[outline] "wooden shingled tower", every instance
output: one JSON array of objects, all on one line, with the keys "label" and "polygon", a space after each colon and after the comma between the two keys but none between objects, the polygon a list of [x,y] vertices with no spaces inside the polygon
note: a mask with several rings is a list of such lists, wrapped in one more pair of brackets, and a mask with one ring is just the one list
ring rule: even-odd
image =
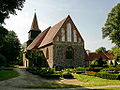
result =
[{"label": "wooden shingled tower", "polygon": [[32,23],[30,30],[28,33],[28,37],[27,46],[29,46],[32,42],[38,35],[40,32],[41,34],[41,30],[40,30],[38,25],[36,13],[34,13],[34,17]]}]

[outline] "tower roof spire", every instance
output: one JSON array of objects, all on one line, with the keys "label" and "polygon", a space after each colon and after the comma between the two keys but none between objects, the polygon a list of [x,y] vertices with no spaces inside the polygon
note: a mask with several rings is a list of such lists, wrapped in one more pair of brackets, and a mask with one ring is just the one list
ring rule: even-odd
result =
[{"label": "tower roof spire", "polygon": [[39,28],[37,20],[36,12],[35,11],[34,16],[31,27],[30,31],[31,30],[39,30]]}]

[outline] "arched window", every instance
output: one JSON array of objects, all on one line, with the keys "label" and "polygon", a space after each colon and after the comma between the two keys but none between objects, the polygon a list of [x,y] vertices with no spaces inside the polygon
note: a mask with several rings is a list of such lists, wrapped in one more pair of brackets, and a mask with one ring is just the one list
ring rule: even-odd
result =
[{"label": "arched window", "polygon": [[75,29],[73,33],[74,38],[74,42],[77,42],[77,31]]},{"label": "arched window", "polygon": [[46,59],[49,59],[49,51],[47,47],[46,54]]},{"label": "arched window", "polygon": [[57,36],[56,39],[56,41],[59,41],[59,36]]},{"label": "arched window", "polygon": [[78,42],[80,43],[81,42],[81,38],[78,38]]},{"label": "arched window", "polygon": [[73,59],[74,55],[74,52],[72,47],[68,47],[66,50],[66,59]]},{"label": "arched window", "polygon": [[61,28],[61,32],[62,38],[61,36],[61,41],[65,41],[65,32],[64,28]]},{"label": "arched window", "polygon": [[67,41],[71,42],[71,24],[69,22],[67,25]]}]

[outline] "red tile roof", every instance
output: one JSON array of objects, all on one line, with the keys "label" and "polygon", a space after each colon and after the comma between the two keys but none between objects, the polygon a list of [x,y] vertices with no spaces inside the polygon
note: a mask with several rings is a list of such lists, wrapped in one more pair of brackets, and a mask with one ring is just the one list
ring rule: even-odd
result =
[{"label": "red tile roof", "polygon": [[39,48],[48,44],[52,43],[55,36],[61,27],[64,23],[68,17],[64,19],[52,27],[50,29],[46,35],[41,43],[38,48]]},{"label": "red tile roof", "polygon": [[51,27],[48,27],[48,28],[39,34],[33,41],[27,48],[27,50],[30,50],[38,47],[47,33]]},{"label": "red tile roof", "polygon": [[[38,35],[33,41],[27,48],[27,50],[30,50],[36,48],[40,48],[47,45],[51,44],[53,42],[54,38],[60,29],[68,19],[71,19],[72,20],[69,15],[68,16],[52,27],[50,28],[47,29],[49,30],[46,30]],[[84,41],[81,36],[80,34],[79,34],[83,42],[84,42]],[[73,22],[73,24],[74,24],[74,23]]]},{"label": "red tile roof", "polygon": [[114,56],[112,53],[89,53],[85,56],[85,60],[89,60],[92,61],[92,60],[101,58],[107,60],[113,60]]}]

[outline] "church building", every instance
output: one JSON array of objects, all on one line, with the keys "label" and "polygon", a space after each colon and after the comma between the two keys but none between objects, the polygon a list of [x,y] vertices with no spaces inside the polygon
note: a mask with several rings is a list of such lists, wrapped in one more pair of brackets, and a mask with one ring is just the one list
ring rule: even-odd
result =
[{"label": "church building", "polygon": [[29,36],[29,40],[27,42],[27,50],[32,50],[37,49],[43,52],[49,67],[54,67],[58,66],[67,68],[68,67],[74,67],[83,66],[83,64],[85,57],[84,41],[80,34],[78,29],[77,28],[69,15],[65,18],[59,22],[55,25],[51,27],[51,26],[46,29],[43,31],[40,30],[38,25],[36,13],[35,12],[34,16],[30,31],[28,32]]}]

